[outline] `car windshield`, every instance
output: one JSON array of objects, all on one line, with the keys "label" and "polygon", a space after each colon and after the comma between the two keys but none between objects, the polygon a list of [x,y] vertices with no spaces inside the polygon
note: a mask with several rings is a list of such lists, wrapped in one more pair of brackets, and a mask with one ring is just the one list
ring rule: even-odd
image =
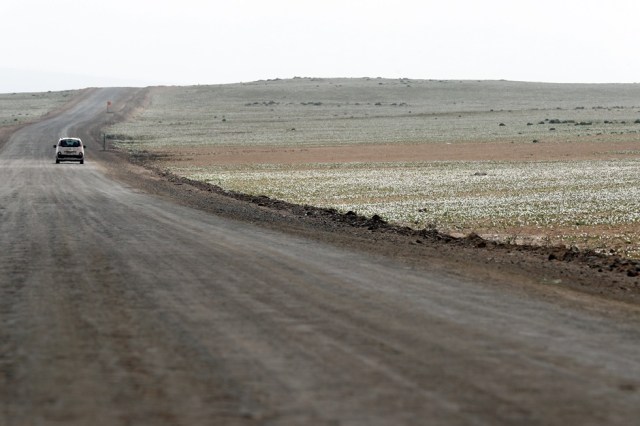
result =
[{"label": "car windshield", "polygon": [[80,145],[80,141],[71,139],[67,140],[61,140],[60,142],[60,146],[63,147],[79,147]]}]

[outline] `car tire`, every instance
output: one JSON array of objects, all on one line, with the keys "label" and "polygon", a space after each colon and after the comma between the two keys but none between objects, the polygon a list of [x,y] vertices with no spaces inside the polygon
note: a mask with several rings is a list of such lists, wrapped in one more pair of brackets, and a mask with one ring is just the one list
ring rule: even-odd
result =
[{"label": "car tire", "polygon": [[56,164],[60,164],[60,160],[56,159]]},{"label": "car tire", "polygon": [[80,160],[80,164],[84,164],[84,160]]}]

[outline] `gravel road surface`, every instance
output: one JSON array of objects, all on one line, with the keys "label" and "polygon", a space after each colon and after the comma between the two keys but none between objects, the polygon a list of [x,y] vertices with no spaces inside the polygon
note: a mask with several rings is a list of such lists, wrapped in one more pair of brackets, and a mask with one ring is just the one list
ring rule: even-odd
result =
[{"label": "gravel road surface", "polygon": [[92,152],[101,148],[97,141],[87,141],[87,162],[55,165],[52,146],[60,136],[73,136],[104,112],[106,101],[127,97],[126,89],[98,89],[65,113],[19,130],[0,151],[0,426],[45,425],[619,425],[637,424],[640,415],[640,316],[635,307],[585,296],[572,300],[563,293],[528,293],[459,272],[445,273],[434,268],[411,266],[387,257],[350,250],[184,207],[107,177],[104,166],[92,160]]}]

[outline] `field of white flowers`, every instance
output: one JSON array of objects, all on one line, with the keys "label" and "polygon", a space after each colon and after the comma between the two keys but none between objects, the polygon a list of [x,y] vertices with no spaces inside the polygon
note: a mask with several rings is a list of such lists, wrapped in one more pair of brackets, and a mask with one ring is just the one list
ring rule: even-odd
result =
[{"label": "field of white flowers", "polygon": [[57,108],[63,105],[70,100],[76,92],[74,91],[62,91],[58,92],[26,93],[0,94],[0,126],[5,126],[18,124],[36,119]]},{"label": "field of white flowers", "polygon": [[[294,203],[336,208],[345,212],[350,210],[366,216],[377,214],[389,221],[419,229],[432,228],[455,234],[477,232],[494,239],[536,243],[566,243],[605,251],[613,245],[628,256],[639,257],[640,249],[637,231],[640,227],[640,160],[620,161],[538,162],[457,162],[362,164],[313,164],[302,166],[284,166],[270,165],[211,169],[173,169],[175,173],[237,191],[257,195],[264,195]],[[612,231],[601,236],[602,229]]]},{"label": "field of white flowers", "polygon": [[[161,152],[165,147],[214,146],[245,147],[268,146],[333,146],[386,143],[443,143],[497,141],[517,143],[579,141],[584,137],[602,138],[602,144],[615,135],[640,139],[640,85],[562,85],[506,82],[456,82],[366,79],[341,80],[301,79],[217,86],[158,88],[149,107],[132,121],[108,128],[114,146],[131,151]],[[626,256],[640,258],[640,150],[619,152],[619,159],[580,161],[525,161],[493,162],[463,161],[396,163],[312,163],[303,165],[265,164],[188,167],[168,166],[174,173],[240,192],[272,197],[296,203],[335,208],[368,216],[377,214],[392,222],[417,228],[432,228],[455,234],[477,232],[488,238],[538,244],[568,244],[605,251],[612,248]]]}]

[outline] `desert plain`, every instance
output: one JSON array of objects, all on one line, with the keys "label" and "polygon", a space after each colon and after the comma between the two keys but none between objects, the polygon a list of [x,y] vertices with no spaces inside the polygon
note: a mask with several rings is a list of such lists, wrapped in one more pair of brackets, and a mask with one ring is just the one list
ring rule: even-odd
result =
[{"label": "desert plain", "polygon": [[519,244],[568,247],[640,259],[640,84],[557,84],[502,81],[460,81],[366,78],[356,79],[298,78],[212,86],[168,87],[148,88],[141,106],[126,120],[105,129],[110,148],[122,150],[149,166],[182,177],[211,184],[230,191],[272,198],[296,204],[332,208],[369,217],[376,215],[399,226],[439,231],[459,238],[473,233],[487,240]]}]

